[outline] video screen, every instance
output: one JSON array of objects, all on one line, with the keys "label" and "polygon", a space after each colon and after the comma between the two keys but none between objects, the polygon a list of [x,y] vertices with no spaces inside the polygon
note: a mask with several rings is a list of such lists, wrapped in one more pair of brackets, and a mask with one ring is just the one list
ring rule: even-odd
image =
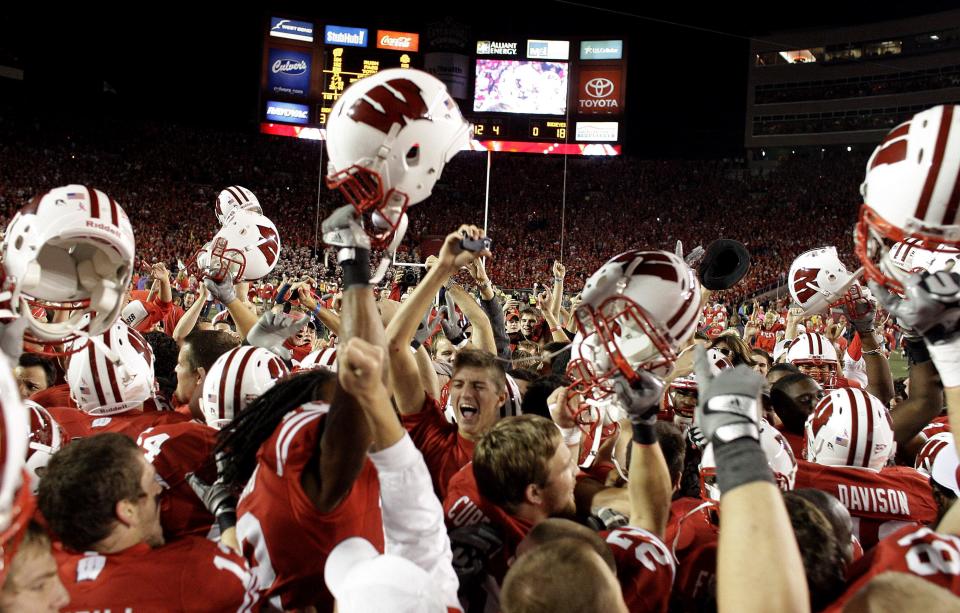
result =
[{"label": "video screen", "polygon": [[473,111],[478,112],[494,112],[551,115],[562,115],[566,113],[568,71],[568,62],[559,62],[477,59],[474,102]]}]

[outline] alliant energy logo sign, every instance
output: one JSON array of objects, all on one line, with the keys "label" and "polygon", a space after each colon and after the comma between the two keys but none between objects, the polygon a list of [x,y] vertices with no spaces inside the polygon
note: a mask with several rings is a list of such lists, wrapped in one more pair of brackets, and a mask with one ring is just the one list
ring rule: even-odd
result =
[{"label": "alliant energy logo sign", "polygon": [[402,32],[382,30],[377,30],[377,48],[411,52],[417,52],[419,45],[419,34],[415,33]]},{"label": "alliant energy logo sign", "polygon": [[580,113],[589,114],[621,114],[623,105],[622,76],[620,70],[581,70],[580,75],[578,94],[578,109]]},{"label": "alliant energy logo sign", "polygon": [[518,42],[484,41],[477,41],[477,55],[510,55],[517,56]]}]

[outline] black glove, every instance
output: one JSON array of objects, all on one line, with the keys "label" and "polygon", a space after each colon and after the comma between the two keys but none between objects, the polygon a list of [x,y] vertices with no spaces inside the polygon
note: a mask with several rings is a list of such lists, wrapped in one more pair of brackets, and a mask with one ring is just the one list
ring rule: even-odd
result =
[{"label": "black glove", "polygon": [[454,529],[449,532],[449,536],[453,555],[453,566],[462,585],[475,581],[483,577],[487,561],[502,549],[503,541],[497,530],[488,523],[480,523],[472,525]]},{"label": "black glove", "polygon": [[212,515],[216,518],[222,535],[226,530],[235,526],[237,521],[237,516],[236,512],[238,501],[232,490],[218,478],[212,485],[201,480],[195,473],[187,473],[186,478],[188,483]]},{"label": "black glove", "polygon": [[627,414],[633,426],[633,438],[638,444],[649,445],[657,442],[655,428],[660,399],[662,395],[664,384],[657,376],[645,371],[640,371],[638,380],[632,384],[620,373],[613,378],[613,386],[620,404]]}]

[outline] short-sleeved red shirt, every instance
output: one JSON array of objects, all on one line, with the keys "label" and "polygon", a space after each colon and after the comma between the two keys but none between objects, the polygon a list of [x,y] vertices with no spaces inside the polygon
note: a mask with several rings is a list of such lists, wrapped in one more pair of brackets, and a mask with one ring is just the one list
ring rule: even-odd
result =
[{"label": "short-sleeved red shirt", "polygon": [[462,468],[472,460],[475,444],[460,435],[457,425],[448,422],[439,403],[429,395],[425,395],[424,403],[420,412],[402,416],[402,422],[414,443],[423,456],[432,478],[435,492],[442,501],[446,498],[450,479]]}]

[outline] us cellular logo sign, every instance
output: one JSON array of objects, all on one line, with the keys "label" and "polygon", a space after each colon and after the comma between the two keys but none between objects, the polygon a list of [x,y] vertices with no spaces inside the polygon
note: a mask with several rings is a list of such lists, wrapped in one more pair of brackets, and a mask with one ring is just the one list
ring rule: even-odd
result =
[{"label": "us cellular logo sign", "polygon": [[266,117],[268,121],[272,121],[299,124],[307,124],[309,121],[309,108],[305,105],[273,101],[268,101],[266,107]]},{"label": "us cellular logo sign", "polygon": [[271,23],[270,36],[290,39],[308,42],[314,42],[313,32],[314,27],[312,23],[275,17],[271,17]]},{"label": "us cellular logo sign", "polygon": [[364,28],[354,28],[331,25],[325,26],[325,43],[329,45],[344,46],[366,47],[368,43],[368,30]]},{"label": "us cellular logo sign", "polygon": [[270,48],[268,59],[268,91],[272,94],[278,94],[290,96],[306,96],[309,89],[311,61],[311,54],[284,49]]}]

